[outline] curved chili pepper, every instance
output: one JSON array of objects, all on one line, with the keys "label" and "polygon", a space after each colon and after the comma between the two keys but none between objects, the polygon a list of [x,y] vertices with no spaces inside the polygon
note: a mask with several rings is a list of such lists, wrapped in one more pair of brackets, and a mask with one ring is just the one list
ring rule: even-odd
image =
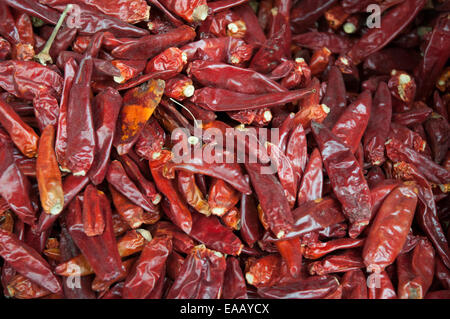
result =
[{"label": "curved chili pepper", "polygon": [[36,165],[36,176],[38,183],[41,202],[42,207],[45,213],[56,215],[62,211],[64,203],[64,198],[61,175],[54,150],[55,131],[55,127],[49,124],[43,131],[40,137]]},{"label": "curved chili pepper", "polygon": [[364,246],[363,253],[364,262],[369,272],[375,272],[380,273],[386,267],[394,262],[404,244],[412,222],[417,203],[417,189],[415,185],[408,185],[404,184],[397,187],[387,196],[375,217]]},{"label": "curved chili pepper", "polygon": [[297,204],[299,205],[309,201],[318,199],[322,197],[323,176],[322,167],[322,159],[319,151],[316,147],[311,154],[307,165],[304,172],[299,188],[297,198]]},{"label": "curved chili pepper", "polygon": [[[362,170],[349,148],[340,141],[338,137],[321,124],[313,122],[311,125],[312,131],[320,149],[324,165],[328,173],[333,190],[343,207],[343,212],[352,224],[349,234],[352,238],[357,237],[365,226],[369,223],[371,207],[369,187],[363,175]],[[348,178],[351,174],[351,179]]]},{"label": "curved chili pepper", "polygon": [[4,260],[14,268],[18,272],[53,293],[60,294],[62,293],[61,283],[51,270],[47,262],[33,249],[20,240],[17,236],[2,229],[0,229],[0,254]]}]

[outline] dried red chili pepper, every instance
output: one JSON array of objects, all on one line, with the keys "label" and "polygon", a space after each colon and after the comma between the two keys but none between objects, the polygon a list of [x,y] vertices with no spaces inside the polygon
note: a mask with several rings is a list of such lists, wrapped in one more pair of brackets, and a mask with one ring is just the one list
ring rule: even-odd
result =
[{"label": "dried red chili pepper", "polygon": [[351,249],[335,255],[330,255],[319,261],[313,262],[308,265],[308,270],[311,275],[323,275],[332,273],[345,272],[356,269],[364,268],[364,263],[362,258],[361,258],[359,249]]},{"label": "dried red chili pepper", "polygon": [[98,190],[92,185],[88,185],[85,190],[83,194],[83,206],[82,211],[83,229],[85,234],[90,237],[95,236],[101,235],[104,231],[105,227],[105,221],[102,210],[101,205],[101,196],[105,194]]},{"label": "dried red chili pepper", "polygon": [[364,262],[369,272],[373,272],[380,273],[386,267],[394,262],[404,244],[412,222],[417,203],[417,189],[415,185],[408,185],[404,184],[397,187],[387,196],[375,217],[364,246],[363,253]]},{"label": "dried red chili pepper", "polygon": [[195,175],[188,172],[180,171],[177,175],[178,188],[180,192],[184,197],[188,204],[192,206],[195,210],[207,216],[211,214],[210,206],[203,193],[197,185],[196,182]]},{"label": "dried red chili pepper", "polygon": [[[370,199],[370,191],[361,169],[350,149],[340,141],[338,137],[321,124],[313,122],[311,125],[312,131],[320,149],[324,165],[329,176],[333,190],[343,207],[343,212],[350,221],[352,225],[349,231],[349,235],[353,238],[357,237],[365,226],[369,223],[371,206]],[[352,180],[348,179],[351,174]],[[344,167],[341,163],[346,163]],[[342,179],[344,175],[346,178]]]},{"label": "dried red chili pepper", "polygon": [[291,15],[291,23],[295,33],[302,33],[306,28],[312,24],[324,13],[334,5],[336,4],[337,0],[322,0],[318,1],[308,0],[303,0],[300,2],[298,2],[292,10]]},{"label": "dried red chili pepper", "polygon": [[297,198],[297,204],[299,205],[308,201],[318,199],[322,197],[323,177],[322,167],[323,165],[321,156],[319,151],[316,147],[311,154],[307,165],[304,172],[299,188]]},{"label": "dried red chili pepper", "polygon": [[304,252],[303,254],[306,258],[311,259],[317,259],[332,252],[336,250],[352,248],[359,247],[363,246],[365,240],[363,239],[340,238],[342,239],[330,240],[332,241],[313,243],[309,244],[304,248]]},{"label": "dried red chili pepper", "polygon": [[357,269],[346,272],[342,278],[341,284],[343,288],[342,299],[368,299],[367,283],[366,278],[364,274],[361,270]]},{"label": "dried red chili pepper", "polygon": [[41,202],[42,207],[45,213],[56,215],[62,211],[64,203],[64,198],[61,175],[54,150],[55,131],[55,127],[49,124],[42,132],[39,142],[36,166],[36,176],[38,183]]},{"label": "dried red chili pepper", "polygon": [[220,298],[223,284],[224,276],[226,269],[226,261],[224,256],[220,253],[206,248],[202,245],[195,247],[185,260],[178,276],[167,293],[166,298],[171,299],[216,299]]},{"label": "dried red chili pepper", "polygon": [[246,299],[248,298],[246,285],[244,277],[237,258],[229,256],[226,260],[226,270],[224,276],[222,299]]}]

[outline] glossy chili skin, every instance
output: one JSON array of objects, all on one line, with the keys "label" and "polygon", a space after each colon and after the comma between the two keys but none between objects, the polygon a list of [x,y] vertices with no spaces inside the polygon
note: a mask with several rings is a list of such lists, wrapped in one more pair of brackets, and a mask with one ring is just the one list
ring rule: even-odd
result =
[{"label": "glossy chili skin", "polygon": [[142,252],[125,281],[123,292],[123,298],[130,299],[143,299],[147,297],[150,292],[154,289],[156,284],[161,276],[165,275],[165,263],[172,249],[172,243],[169,236],[159,236],[161,237],[156,237],[146,244]]},{"label": "glossy chili skin", "polygon": [[62,293],[62,289],[60,281],[53,273],[47,262],[33,249],[20,240],[17,236],[2,229],[0,229],[0,254],[4,260],[10,264],[15,270],[31,280],[37,283],[41,286],[49,290],[53,293],[60,294]]},{"label": "glossy chili skin", "polygon": [[330,293],[338,289],[339,284],[336,278],[332,276],[312,276],[314,277],[309,277],[303,280],[285,285],[258,288],[257,293],[259,297],[270,299],[321,299],[326,297]]},{"label": "glossy chili skin", "polygon": [[309,259],[317,259],[332,252],[336,250],[354,248],[363,246],[364,242],[364,239],[341,238],[339,239],[332,240],[325,242],[321,242],[308,244],[304,249],[304,256]]},{"label": "glossy chili skin", "polygon": [[45,213],[57,215],[62,211],[64,203],[64,197],[61,174],[58,165],[56,155],[54,151],[55,131],[55,127],[52,125],[48,125],[43,131],[40,137],[36,165],[36,176],[38,184],[41,202],[42,207]]},{"label": "glossy chili skin", "polygon": [[427,120],[424,124],[424,128],[425,128],[432,152],[433,159],[436,163],[440,164],[444,159],[448,149],[450,141],[449,137],[450,133],[450,126],[447,120],[443,117],[435,113],[433,113],[430,119]]},{"label": "glossy chili skin", "polygon": [[363,60],[363,59],[386,45],[408,25],[425,5],[427,1],[421,0],[407,0],[398,6],[392,9],[383,17],[384,22],[380,28],[375,28],[371,29],[362,37],[358,41],[346,54],[352,59],[353,63],[357,64]]},{"label": "glossy chili skin", "polygon": [[375,217],[372,225],[369,230],[368,236],[364,245],[363,252],[364,262],[369,272],[381,272],[386,267],[394,262],[405,242],[408,233],[411,226],[417,204],[417,188],[413,185],[400,185],[387,196]]},{"label": "glossy chili skin", "polygon": [[149,35],[141,38],[131,43],[125,43],[113,49],[111,53],[115,58],[122,59],[131,59],[144,60],[152,57],[163,50],[172,46],[182,45],[194,39],[196,34],[194,30],[189,26],[183,25],[168,32],[163,35]]},{"label": "glossy chili skin", "polygon": [[[194,211],[192,214],[192,228],[189,235],[193,238],[210,248],[225,254],[236,256],[240,254],[243,246],[240,239],[228,228],[222,224],[218,218],[214,216],[207,217]],[[209,234],[215,233],[214,238]]]},{"label": "glossy chili skin", "polygon": [[6,201],[10,207],[24,223],[33,224],[35,220],[35,210],[30,199],[30,195],[31,184],[16,165],[13,156],[13,146],[11,141],[5,132],[1,130],[0,135],[0,142],[2,151],[0,155],[1,160],[0,163],[0,182],[1,180],[0,194]]},{"label": "glossy chili skin", "polygon": [[[257,204],[253,195],[242,194],[240,205],[241,219],[241,225],[240,234],[243,240],[251,247],[262,237],[262,232],[263,230],[258,218],[258,213],[256,208]],[[245,179],[250,179],[247,175]]]},{"label": "glossy chili skin", "polygon": [[185,254],[189,254],[195,245],[195,240],[184,232],[181,229],[167,221],[162,221],[154,225],[150,226],[149,230],[151,231],[154,236],[167,235],[172,238],[172,242],[173,250],[180,253]]},{"label": "glossy chili skin", "polygon": [[119,161],[116,160],[111,162],[109,166],[106,174],[106,178],[108,182],[131,201],[135,204],[141,206],[145,211],[156,212],[158,208],[147,198],[142,193],[138,188],[134,182],[128,177],[125,170],[122,165]]},{"label": "glossy chili skin", "polygon": [[[260,94],[270,92],[287,92],[284,88],[276,82],[268,78],[264,75],[253,70],[230,65],[223,63],[217,63],[208,61],[194,60],[189,66],[189,75],[193,76],[199,83],[205,86],[209,86],[247,94]],[[222,74],[227,74],[227,77],[223,77]]]},{"label": "glossy chili skin", "polygon": [[76,175],[81,175],[83,176],[87,174],[94,160],[96,140],[91,101],[91,89],[90,85],[93,67],[93,57],[95,57],[101,45],[103,34],[98,33],[91,41],[87,50],[80,64],[69,94],[69,99],[67,107],[67,147],[66,152],[68,164],[68,168]]},{"label": "glossy chili skin", "polygon": [[384,144],[388,136],[392,113],[392,102],[390,93],[386,83],[380,82],[374,97],[373,106],[368,125],[364,135],[364,153],[367,161],[371,162],[374,165],[382,165],[385,159],[384,150]]},{"label": "glossy chili skin", "polygon": [[191,214],[185,202],[178,192],[175,183],[171,180],[164,177],[163,173],[164,167],[168,160],[170,160],[170,155],[166,151],[160,154],[160,158],[149,162],[150,168],[155,184],[159,191],[167,197],[169,208],[166,213],[170,213],[169,217],[173,223],[189,234],[191,231],[193,223]]},{"label": "glossy chili skin", "polygon": [[422,238],[418,242],[414,249],[410,252],[399,255],[396,262],[397,268],[397,274],[399,281],[397,291],[398,297],[401,299],[423,299],[432,283],[434,274],[434,249],[431,244],[426,238]]},{"label": "glossy chili skin", "polygon": [[66,216],[66,221],[69,233],[76,244],[88,261],[97,276],[103,280],[110,280],[121,275],[125,270],[122,265],[117,245],[116,239],[113,232],[112,223],[112,215],[109,203],[105,195],[102,201],[103,216],[105,220],[105,230],[101,235],[92,237],[87,236],[84,232],[82,217],[81,201],[79,197],[72,201]]},{"label": "glossy chili skin", "polygon": [[352,153],[349,147],[345,145],[334,134],[321,124],[313,122],[311,128],[320,149],[324,165],[329,176],[333,190],[343,207],[343,212],[352,223],[352,227],[349,232],[350,237],[354,238],[358,236],[363,228],[369,223],[371,207],[369,187],[363,175],[362,170]]},{"label": "glossy chili skin", "polygon": [[246,31],[244,37],[245,42],[250,44],[261,45],[266,41],[266,37],[255,13],[249,4],[244,4],[233,8],[233,12],[236,12],[241,18],[244,22],[246,27]]},{"label": "glossy chili skin", "polygon": [[240,198],[240,193],[224,181],[220,179],[214,179],[211,183],[209,192],[208,197],[208,203],[212,214],[219,216],[223,216],[239,202]]},{"label": "glossy chili skin", "polygon": [[64,67],[64,83],[60,102],[59,113],[55,145],[55,151],[59,165],[63,171],[68,171],[68,165],[66,156],[67,144],[67,111],[70,93],[73,83],[77,69],[77,63],[73,58],[69,58]]},{"label": "glossy chili skin", "polygon": [[197,245],[187,257],[184,262],[179,275],[172,285],[165,298],[172,299],[216,299],[220,298],[220,294],[223,284],[224,276],[226,269],[226,262],[225,258],[222,254]]},{"label": "glossy chili skin", "polygon": [[261,165],[252,163],[246,163],[245,166],[248,173],[254,190],[259,199],[261,207],[267,219],[267,221],[271,230],[279,239],[283,238],[292,230],[293,218],[290,209],[288,200],[284,195],[283,189],[279,181],[273,175],[261,173],[262,167]]},{"label": "glossy chili skin", "polygon": [[318,199],[322,197],[323,179],[323,165],[321,156],[319,151],[316,147],[312,152],[310,156],[302,177],[298,192],[297,199],[297,204],[299,205],[305,202]]},{"label": "glossy chili skin", "polygon": [[122,99],[118,91],[112,88],[108,88],[97,95],[94,100],[93,105],[94,126],[96,137],[95,155],[93,164],[90,169],[88,175],[91,181],[96,185],[100,184],[104,180],[106,173],[116,127],[116,123],[122,103]]},{"label": "glossy chili skin", "polygon": [[364,274],[360,269],[357,269],[346,272],[342,278],[341,285],[343,286],[343,290],[342,299],[367,299],[368,297],[367,285],[366,278]]},{"label": "glossy chili skin", "polygon": [[123,105],[120,111],[117,126],[117,133],[114,139],[114,144],[120,156],[121,155],[125,154],[131,149],[138,139],[139,135],[148,119],[152,116],[153,112],[160,102],[165,86],[165,82],[162,80],[156,79],[158,80],[151,80],[126,92],[123,99]]},{"label": "glossy chili skin", "polygon": [[196,183],[196,179],[194,174],[182,171],[179,171],[177,175],[178,188],[180,192],[184,197],[188,204],[192,207],[197,211],[207,216],[211,215],[210,207],[203,193],[197,185]]},{"label": "glossy chili skin", "polygon": [[0,100],[0,122],[2,126],[10,135],[12,140],[19,150],[26,156],[31,158],[36,156],[37,154],[38,141],[39,137],[31,127],[25,123],[9,104],[5,102],[1,97]]},{"label": "glossy chili skin", "polygon": [[350,249],[334,255],[327,256],[319,261],[315,261],[308,265],[308,270],[311,275],[324,275],[332,273],[346,272],[351,270],[363,268],[364,267],[364,263],[360,255],[359,249]]},{"label": "glossy chili skin", "polygon": [[311,91],[307,89],[302,89],[286,92],[267,93],[258,95],[253,95],[230,91],[223,89],[208,87],[196,90],[190,101],[206,109],[216,111],[232,111],[249,110],[265,108],[287,103],[300,99],[311,93]]},{"label": "glossy chili skin", "polygon": [[324,32],[312,31],[299,34],[292,35],[292,42],[298,45],[309,49],[316,50],[320,49],[324,47],[328,48],[331,52],[336,53],[344,53],[348,51],[351,47],[353,42],[349,39],[339,34],[328,32]]},{"label": "glossy chili skin", "polygon": [[357,100],[352,103],[345,109],[337,120],[331,132],[337,136],[344,144],[348,146],[353,153],[355,153],[357,149],[368,124],[371,113],[372,101],[371,93],[367,90],[359,95]]},{"label": "glossy chili skin", "polygon": [[302,0],[302,1],[297,3],[297,4],[292,10],[290,19],[292,27],[295,33],[302,33],[305,29],[316,21],[321,15],[335,4],[338,2],[335,0],[322,0],[318,1],[310,0]]}]

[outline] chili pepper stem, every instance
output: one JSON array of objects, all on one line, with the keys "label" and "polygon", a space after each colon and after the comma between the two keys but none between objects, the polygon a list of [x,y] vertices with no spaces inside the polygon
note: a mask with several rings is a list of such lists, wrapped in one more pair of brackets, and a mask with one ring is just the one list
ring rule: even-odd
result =
[{"label": "chili pepper stem", "polygon": [[58,32],[68,12],[72,10],[73,6],[72,4],[68,4],[62,13],[54,29],[41,52],[34,56],[34,59],[43,65],[46,65],[48,62],[53,63],[53,61],[49,53],[49,52]]},{"label": "chili pepper stem", "polygon": [[208,15],[209,7],[206,5],[200,5],[194,9],[192,15],[192,19],[196,22],[200,21],[204,21],[207,17]]}]

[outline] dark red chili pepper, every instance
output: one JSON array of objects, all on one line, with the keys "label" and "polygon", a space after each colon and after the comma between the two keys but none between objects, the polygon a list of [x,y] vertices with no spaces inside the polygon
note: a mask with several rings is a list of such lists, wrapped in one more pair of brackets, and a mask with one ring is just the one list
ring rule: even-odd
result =
[{"label": "dark red chili pepper", "polygon": [[365,226],[369,223],[371,207],[369,188],[365,179],[361,168],[352,153],[349,147],[340,142],[339,138],[321,124],[313,122],[311,126],[315,139],[319,146],[324,164],[330,179],[333,190],[343,207],[343,212],[350,221],[352,225],[349,231],[349,235],[353,238],[357,237]]},{"label": "dark red chili pepper", "polygon": [[308,201],[314,200],[318,199],[322,197],[323,177],[323,165],[321,156],[319,151],[316,147],[311,154],[303,175],[298,192],[297,199],[297,204],[299,205]]},{"label": "dark red chili pepper", "polygon": [[229,256],[226,260],[226,270],[224,276],[222,299],[246,299],[248,298],[246,285],[244,277],[237,258]]},{"label": "dark red chili pepper", "polygon": [[450,141],[449,137],[450,133],[450,126],[447,120],[443,117],[437,114],[438,113],[433,113],[429,119],[424,123],[424,128],[425,128],[432,152],[433,158],[434,161],[439,164],[443,161],[448,149]]},{"label": "dark red chili pepper", "polygon": [[386,267],[394,262],[404,244],[412,222],[417,203],[417,189],[415,185],[408,185],[404,184],[397,187],[387,196],[376,215],[372,225],[369,230],[368,236],[364,245],[363,254],[364,262],[369,272],[381,273]]},{"label": "dark red chili pepper", "polygon": [[335,0],[321,0],[317,1],[311,0],[302,0],[296,4],[291,13],[291,24],[293,29],[295,33],[302,33],[308,27],[316,21],[320,16],[338,2]]},{"label": "dark red chili pepper", "polygon": [[4,200],[5,199],[9,206],[23,222],[31,225],[34,224],[35,218],[35,210],[30,199],[29,194],[31,185],[27,178],[23,174],[17,166],[16,166],[13,155],[13,146],[11,141],[4,131],[0,131],[0,142],[2,151],[0,154],[0,194]]},{"label": "dark red chili pepper", "polygon": [[182,45],[194,39],[196,34],[194,30],[189,26],[183,25],[164,34],[160,35],[149,35],[141,38],[131,43],[125,43],[113,49],[111,53],[115,58],[122,59],[127,59],[144,60],[152,57],[161,51],[172,46]]},{"label": "dark red chili pepper", "polygon": [[2,229],[0,229],[0,254],[5,261],[9,264],[19,273],[52,292],[58,294],[62,293],[62,288],[59,279],[54,275],[46,261],[33,249],[20,240],[17,236]]},{"label": "dark red chili pepper", "polygon": [[373,165],[379,166],[383,164],[385,160],[384,150],[385,148],[384,143],[386,142],[389,132],[392,113],[392,105],[391,96],[386,83],[380,82],[374,97],[373,106],[367,128],[364,134],[364,149],[365,159]]},{"label": "dark red chili pepper", "polygon": [[346,272],[342,278],[341,284],[343,288],[342,299],[368,299],[367,283],[366,278],[363,272],[359,269],[357,269]]},{"label": "dark red chili pepper", "polygon": [[311,275],[324,275],[332,273],[346,272],[351,270],[363,268],[364,264],[363,259],[361,258],[359,249],[351,249],[335,255],[330,255],[319,261],[315,261],[308,265],[308,270]]},{"label": "dark red chili pepper", "polygon": [[[243,39],[247,43],[257,45],[262,45],[266,41],[266,37],[263,31],[264,27],[259,24],[258,18],[253,10],[249,4],[244,4],[233,8],[233,12],[236,12],[241,18],[244,21],[246,28],[245,34]],[[260,9],[261,7],[261,2],[260,3]]]},{"label": "dark red chili pepper", "polygon": [[126,222],[130,227],[134,229],[140,227],[145,221],[143,208],[139,206],[134,204],[126,197],[116,190],[113,186],[109,185],[109,188],[114,206],[118,214],[121,216],[122,220]]},{"label": "dark red chili pepper", "polygon": [[185,260],[178,276],[167,293],[166,298],[171,299],[216,299],[220,298],[223,284],[224,276],[226,269],[226,262],[225,258],[221,253],[208,249],[201,245],[195,247]]},{"label": "dark red chili pepper", "polygon": [[159,279],[159,278],[165,274],[165,263],[172,249],[172,243],[169,236],[161,236],[156,237],[146,244],[139,258],[134,265],[130,273],[126,278],[122,294],[124,299],[144,299],[151,293]]},{"label": "dark red chili pepper", "polygon": [[414,51],[409,50],[395,47],[396,48],[386,48],[382,50],[376,52],[367,57],[364,61],[363,67],[365,70],[369,70],[377,74],[381,74],[390,75],[393,70],[403,70],[407,72],[413,71],[418,64],[420,60],[420,56]]},{"label": "dark red chili pepper", "polygon": [[332,240],[327,242],[321,242],[308,244],[304,249],[304,256],[309,259],[317,259],[332,252],[336,250],[342,249],[346,249],[358,247],[362,247],[364,244],[364,239],[341,238],[341,239]]}]

